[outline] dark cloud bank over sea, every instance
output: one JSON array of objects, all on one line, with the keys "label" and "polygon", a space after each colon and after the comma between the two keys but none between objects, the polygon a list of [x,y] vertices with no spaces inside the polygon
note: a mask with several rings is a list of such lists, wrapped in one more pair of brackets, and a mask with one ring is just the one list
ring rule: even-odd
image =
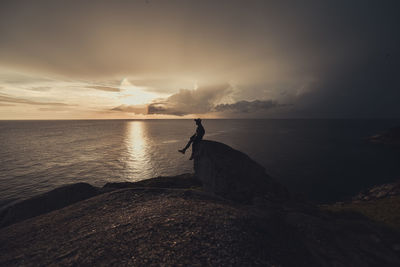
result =
[{"label": "dark cloud bank over sea", "polygon": [[253,114],[259,112],[267,111],[274,108],[290,106],[286,104],[280,104],[275,101],[269,100],[239,101],[232,103],[218,104],[223,98],[232,94],[233,88],[228,84],[221,85],[204,87],[192,90],[185,89],[181,89],[178,93],[174,94],[167,98],[156,101],[147,105],[123,105],[113,108],[112,111],[130,112],[138,114],[158,114],[182,116],[192,114],[203,114],[212,112],[225,113],[225,115],[238,113],[247,114]]}]

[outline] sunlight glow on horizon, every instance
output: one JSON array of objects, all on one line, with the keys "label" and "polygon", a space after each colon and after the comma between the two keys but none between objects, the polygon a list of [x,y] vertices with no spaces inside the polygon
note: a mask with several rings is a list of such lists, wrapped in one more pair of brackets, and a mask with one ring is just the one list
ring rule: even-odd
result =
[{"label": "sunlight glow on horizon", "polygon": [[127,78],[123,78],[121,81],[120,86],[121,92],[119,96],[120,97],[120,101],[122,104],[131,105],[144,105],[149,103],[155,99],[162,97],[163,97],[163,95],[150,92],[146,91],[144,87],[134,86],[136,85],[131,84],[129,80]]}]

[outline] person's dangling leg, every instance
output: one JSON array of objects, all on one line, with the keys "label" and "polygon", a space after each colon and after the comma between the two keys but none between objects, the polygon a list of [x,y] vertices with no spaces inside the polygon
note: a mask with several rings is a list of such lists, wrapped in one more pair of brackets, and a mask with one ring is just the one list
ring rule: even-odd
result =
[{"label": "person's dangling leg", "polygon": [[185,154],[186,150],[189,148],[193,141],[192,138],[191,138],[187,144],[183,149],[179,150],[177,150],[183,154]]}]

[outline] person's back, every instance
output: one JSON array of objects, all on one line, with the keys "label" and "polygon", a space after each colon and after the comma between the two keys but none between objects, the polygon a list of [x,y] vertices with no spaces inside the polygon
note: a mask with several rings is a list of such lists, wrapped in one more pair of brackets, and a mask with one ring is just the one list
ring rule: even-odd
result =
[{"label": "person's back", "polygon": [[201,141],[205,133],[205,130],[201,123],[201,118],[193,120],[195,121],[197,126],[196,131],[196,133],[192,136],[187,144],[183,149],[179,150],[177,150],[183,154],[185,154],[185,152],[192,144],[192,155],[189,159],[193,159],[195,145]]},{"label": "person's back", "polygon": [[199,121],[199,124],[198,122],[196,132],[196,136],[195,140],[198,141],[202,140],[203,137],[205,133],[205,130],[201,123],[201,121]]}]

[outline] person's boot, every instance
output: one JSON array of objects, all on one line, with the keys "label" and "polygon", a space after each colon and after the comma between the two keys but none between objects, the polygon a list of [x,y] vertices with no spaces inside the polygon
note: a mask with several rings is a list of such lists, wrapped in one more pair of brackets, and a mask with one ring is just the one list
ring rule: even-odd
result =
[{"label": "person's boot", "polygon": [[185,154],[185,150],[183,149],[177,151],[181,153],[184,154]]}]

